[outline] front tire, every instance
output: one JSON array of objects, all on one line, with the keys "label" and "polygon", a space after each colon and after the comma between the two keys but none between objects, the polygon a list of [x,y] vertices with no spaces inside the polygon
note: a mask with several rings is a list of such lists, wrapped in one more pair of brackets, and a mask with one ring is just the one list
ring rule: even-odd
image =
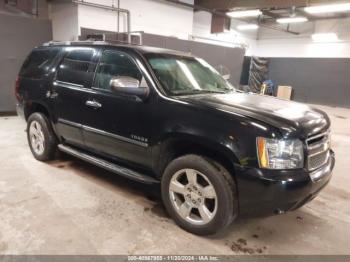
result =
[{"label": "front tire", "polygon": [[224,167],[215,161],[196,155],[186,155],[173,160],[167,167],[162,178],[161,186],[163,202],[168,212],[177,224],[185,230],[198,235],[208,235],[216,233],[225,229],[234,219],[237,215],[238,209],[236,190],[236,186],[232,177]]},{"label": "front tire", "polygon": [[42,161],[46,161],[53,160],[57,151],[57,140],[48,118],[42,113],[34,113],[29,116],[27,123],[27,137],[30,148],[33,155],[37,160]]}]

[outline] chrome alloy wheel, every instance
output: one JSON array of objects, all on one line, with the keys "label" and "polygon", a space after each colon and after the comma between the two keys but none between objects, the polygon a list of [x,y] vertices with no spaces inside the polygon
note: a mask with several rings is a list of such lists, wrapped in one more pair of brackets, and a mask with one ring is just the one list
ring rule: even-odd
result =
[{"label": "chrome alloy wheel", "polygon": [[44,153],[45,147],[44,149],[45,143],[45,138],[43,132],[42,127],[40,123],[36,121],[32,121],[29,128],[29,133],[30,141],[32,148],[37,155],[41,155]]},{"label": "chrome alloy wheel", "polygon": [[205,175],[194,169],[182,169],[175,173],[170,181],[169,188],[170,199],[173,206],[176,211],[183,219],[192,224],[197,225],[204,225],[209,223],[214,218],[217,211],[217,195],[213,185]]}]

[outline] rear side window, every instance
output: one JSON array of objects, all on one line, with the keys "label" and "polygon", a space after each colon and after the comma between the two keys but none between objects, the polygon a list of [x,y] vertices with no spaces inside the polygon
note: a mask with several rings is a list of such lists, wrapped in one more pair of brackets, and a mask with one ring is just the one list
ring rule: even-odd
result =
[{"label": "rear side window", "polygon": [[32,51],[32,52],[25,61],[21,69],[20,74],[21,77],[36,78],[40,78],[49,71],[50,67],[51,66],[54,59],[57,55],[59,53],[59,49],[57,48],[52,48],[48,49],[37,49]]},{"label": "rear side window", "polygon": [[95,50],[87,48],[88,49],[79,49],[70,51],[61,62],[57,75],[57,80],[68,83],[85,86],[87,82],[92,76],[92,72],[88,72],[93,59],[94,51]]}]

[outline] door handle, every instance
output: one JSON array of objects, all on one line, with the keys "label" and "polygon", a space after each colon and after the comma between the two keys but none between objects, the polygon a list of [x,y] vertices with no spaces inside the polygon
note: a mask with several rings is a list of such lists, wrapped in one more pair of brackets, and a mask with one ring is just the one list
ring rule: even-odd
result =
[{"label": "door handle", "polygon": [[97,109],[97,108],[101,108],[102,106],[102,104],[94,100],[88,100],[87,102],[86,100],[86,104],[85,102],[86,106],[87,106]]},{"label": "door handle", "polygon": [[52,99],[56,99],[58,97],[58,93],[54,91],[47,91],[46,96],[48,98]]}]

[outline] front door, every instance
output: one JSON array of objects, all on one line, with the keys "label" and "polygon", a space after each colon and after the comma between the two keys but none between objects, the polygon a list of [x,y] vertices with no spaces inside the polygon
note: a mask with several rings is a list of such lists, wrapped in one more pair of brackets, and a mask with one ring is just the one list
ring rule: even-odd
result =
[{"label": "front door", "polygon": [[83,127],[86,146],[92,151],[125,161],[135,163],[145,167],[151,167],[151,150],[149,144],[152,126],[150,122],[152,115],[152,104],[151,99],[144,101],[139,100],[134,97],[119,95],[111,90],[110,85],[110,80],[114,77],[128,76],[138,80],[143,84],[146,85],[143,75],[130,54],[116,50],[106,50],[102,52],[100,61],[97,67],[93,87],[94,93],[89,96],[88,103],[90,103],[89,120],[88,124]]}]

